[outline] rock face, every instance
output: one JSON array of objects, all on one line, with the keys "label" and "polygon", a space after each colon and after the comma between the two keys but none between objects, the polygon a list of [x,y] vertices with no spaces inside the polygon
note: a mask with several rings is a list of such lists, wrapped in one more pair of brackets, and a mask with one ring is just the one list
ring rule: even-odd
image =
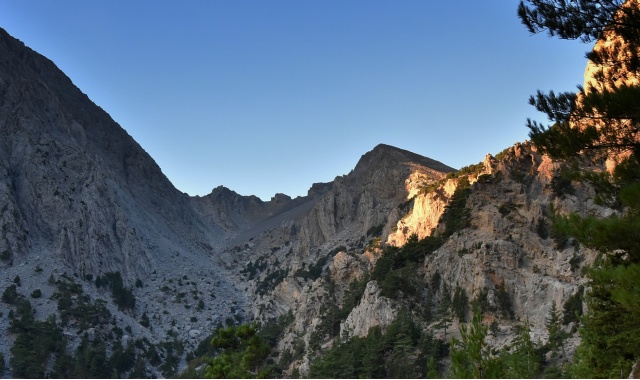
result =
[{"label": "rock face", "polygon": [[0,129],[0,163],[3,174],[2,189],[3,217],[10,225],[5,228],[18,236],[3,236],[3,251],[7,251],[13,261],[24,259],[34,245],[55,252],[64,263],[80,276],[119,271],[129,280],[148,274],[166,252],[168,246],[191,245],[183,237],[188,236],[207,241],[221,235],[216,225],[208,229],[209,237],[196,229],[198,221],[189,205],[189,199],[174,188],[155,163],[134,140],[102,110],[96,106],[51,62],[0,31],[1,56],[0,71]]},{"label": "rock face", "polygon": [[391,300],[380,295],[380,290],[375,281],[368,282],[360,302],[356,307],[352,309],[344,323],[341,324],[340,333],[341,337],[352,337],[354,336],[363,337],[367,335],[371,327],[380,326],[383,330],[395,320],[397,312],[394,308]]},{"label": "rock face", "polygon": [[[244,295],[211,257],[222,244],[229,228],[206,214],[207,210],[194,207],[194,200],[174,188],[150,156],[106,113],[92,102],[51,62],[0,30],[0,225],[0,266],[4,275],[0,278],[0,286],[4,291],[17,276],[23,280],[18,293],[28,299],[30,294],[42,294],[41,298],[31,300],[40,319],[59,312],[60,307],[53,294],[60,291],[56,283],[72,281],[85,285],[80,289],[92,300],[108,299],[105,312],[112,316],[106,326],[93,325],[91,336],[107,337],[111,328],[130,328],[137,338],[145,338],[155,343],[165,339],[169,330],[188,345],[197,346],[193,331],[209,331],[243,307]],[[93,280],[115,273],[120,275],[126,288],[132,290],[136,300],[134,309],[121,310],[107,289],[99,288]],[[0,352],[7,358],[11,357],[9,347],[14,338],[7,331],[8,325],[4,320],[1,324]],[[68,325],[63,333],[70,338],[69,349],[73,351],[85,331],[83,327]],[[12,306],[2,303],[0,310],[6,316]],[[147,318],[146,327],[139,324],[143,315]],[[186,279],[202,279],[199,285]],[[215,296],[203,299],[201,293]]]},{"label": "rock face", "polygon": [[[207,196],[191,198],[175,189],[152,159],[109,115],[91,101],[51,62],[0,30],[0,219],[2,226],[0,260],[5,275],[0,281],[4,290],[15,276],[24,279],[19,293],[23,296],[37,289],[46,296],[37,304],[36,314],[44,317],[57,311],[53,296],[60,281],[79,282],[90,299],[107,298],[107,308],[114,316],[111,327],[128,326],[136,336],[161,341],[169,332],[193,347],[202,333],[231,318],[239,320],[247,316],[264,320],[288,311],[295,304],[308,309],[298,324],[303,330],[305,314],[312,325],[319,323],[319,305],[311,300],[322,296],[322,288],[315,293],[295,278],[296,271],[309,271],[318,260],[325,260],[315,268],[321,271],[328,258],[323,250],[340,245],[363,246],[369,238],[392,226],[387,215],[423,184],[436,181],[453,169],[438,162],[385,144],[364,155],[352,173],[312,187],[307,196],[294,199],[278,193],[268,203],[219,187]],[[123,310],[95,280],[117,272],[126,286],[136,296],[135,307]],[[344,261],[343,276],[358,266],[361,275],[372,268],[376,255],[354,262]],[[84,329],[69,327],[65,333],[76,346]],[[110,326],[90,326],[92,339],[108,331]],[[0,351],[9,357],[10,337],[0,345]],[[139,323],[152,318],[154,330]],[[10,306],[0,305],[1,312],[9,312]],[[8,325],[0,323],[5,337]]]},{"label": "rock face", "polygon": [[[293,199],[280,193],[267,202],[219,187],[206,197],[190,197],[176,190],[150,156],[100,108],[94,104],[52,63],[0,30],[0,258],[2,290],[22,279],[18,292],[25,298],[37,289],[43,295],[32,298],[36,318],[43,320],[50,314],[60,315],[60,286],[75,281],[87,299],[104,306],[109,318],[89,325],[74,320],[62,327],[72,350],[79,346],[85,332],[93,340],[114,335],[110,332],[127,330],[127,340],[144,338],[158,347],[171,339],[192,350],[219,324],[250,320],[266,322],[291,314],[291,320],[275,344],[280,359],[288,357],[284,374],[307,373],[314,358],[343,338],[366,335],[371,327],[380,326],[382,331],[394,321],[401,309],[415,309],[403,297],[393,298],[381,290],[388,284],[369,279],[387,246],[397,246],[446,231],[444,217],[463,182],[471,184],[461,203],[469,222],[445,237],[439,249],[419,257],[413,271],[425,292],[419,294],[418,309],[445,303],[454,291],[485,302],[491,320],[500,321],[500,333],[492,338],[504,344],[514,337],[511,328],[520,320],[530,320],[534,338],[546,339],[545,321],[553,302],[560,306],[581,290],[580,266],[593,261],[595,252],[549,237],[550,209],[562,214],[577,212],[606,216],[616,211],[594,204],[595,191],[584,184],[571,183],[572,191],[561,195],[552,183],[558,166],[526,144],[518,144],[460,174],[442,163],[382,143],[363,155],[353,171],[328,183],[314,184],[306,196]],[[106,276],[120,273],[125,286],[136,298],[135,304],[123,308],[101,283]],[[6,318],[0,319],[0,352],[10,358],[10,347],[15,337]],[[146,368],[154,377],[175,375],[178,366],[161,370],[159,364],[147,363]],[[442,337],[443,331],[433,320],[422,320],[420,327]],[[164,361],[184,364],[185,354],[173,361],[172,350],[157,347]],[[2,301],[0,312],[7,316],[16,306]],[[108,341],[108,347],[127,346],[123,339]],[[86,299],[77,294],[71,303]]]}]

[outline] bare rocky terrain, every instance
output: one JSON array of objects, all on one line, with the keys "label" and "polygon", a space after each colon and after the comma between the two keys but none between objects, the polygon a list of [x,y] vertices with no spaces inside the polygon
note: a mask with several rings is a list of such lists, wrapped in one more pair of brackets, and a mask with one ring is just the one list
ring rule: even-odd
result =
[{"label": "bare rocky terrain", "polygon": [[[594,259],[596,253],[567,242],[555,242],[547,230],[551,208],[562,214],[573,212],[607,215],[615,211],[594,204],[595,191],[584,184],[572,183],[572,193],[561,194],[552,186],[559,167],[526,144],[518,144],[460,173],[437,161],[381,143],[363,156],[354,169],[331,182],[313,185],[307,196],[293,199],[280,193],[267,202],[220,187],[203,197],[190,197],[174,188],[151,157],[102,109],[90,101],[54,64],[0,29],[0,268],[0,292],[14,285],[19,296],[30,301],[37,321],[56,315],[70,351],[82,346],[83,339],[104,339],[108,353],[136,341],[134,350],[148,376],[171,376],[186,366],[188,354],[220,325],[249,321],[265,323],[293,315],[274,348],[278,359],[290,354],[284,374],[306,374],[319,348],[326,349],[342,338],[366,335],[372,326],[388,327],[407,304],[407,298],[385,296],[384,284],[369,279],[386,246],[402,246],[414,237],[447,236],[440,247],[421,258],[412,274],[428,285],[420,301],[433,306],[442,303],[452,290],[464,291],[469,301],[482,298],[488,305],[487,323],[499,322],[498,333],[491,338],[503,345],[513,340],[513,326],[529,320],[535,339],[546,340],[545,322],[552,304],[561,306],[583,289],[580,268]],[[321,335],[319,331],[327,317],[328,304],[343,307],[351,284],[361,281],[363,288],[357,303],[342,316],[337,334]],[[461,206],[467,212],[469,224],[450,234],[442,218],[463,182],[470,186]],[[16,303],[0,302],[0,350],[8,364],[17,335],[11,328],[11,313],[17,313]],[[445,339],[448,332],[426,318],[421,327]],[[85,321],[82,310],[100,310],[106,317]],[[563,328],[574,335],[566,351],[575,347],[575,324]],[[68,287],[74,289],[65,307],[61,302]],[[135,301],[118,299],[121,293],[133,295]],[[159,360],[147,359],[152,351],[159,354]],[[119,275],[123,287],[113,290]],[[453,321],[449,333],[456,332],[457,320]],[[9,364],[4,375],[13,376]]]}]

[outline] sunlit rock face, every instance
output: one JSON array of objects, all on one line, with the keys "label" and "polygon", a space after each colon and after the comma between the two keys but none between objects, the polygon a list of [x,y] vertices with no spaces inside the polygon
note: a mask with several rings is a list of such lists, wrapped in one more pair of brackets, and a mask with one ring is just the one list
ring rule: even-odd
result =
[{"label": "sunlit rock face", "polygon": [[[366,280],[384,251],[384,244],[400,247],[414,234],[421,238],[443,231],[442,217],[461,179],[446,175],[454,170],[440,162],[384,144],[365,154],[351,172],[328,183],[313,184],[306,197],[291,198],[279,193],[267,202],[220,186],[204,197],[189,197],[175,189],[147,153],[101,109],[84,96],[52,63],[0,30],[0,239],[1,288],[5,288],[14,276],[21,275],[25,292],[40,286],[46,295],[54,293],[46,278],[68,274],[81,283],[92,299],[106,298],[117,328],[131,327],[133,336],[161,342],[169,330],[193,348],[220,323],[229,319],[267,321],[291,313],[293,320],[275,345],[278,356],[302,347],[301,358],[294,360],[284,374],[307,373],[315,349],[329,349],[336,341],[314,341],[317,328],[326,327],[327,310],[341,310],[341,319],[333,322],[338,337],[363,336],[375,325],[384,330],[408,304],[382,295],[381,283]],[[549,237],[550,212],[611,215],[614,211],[595,204],[593,188],[574,182],[572,194],[556,194],[551,183],[558,165],[526,144],[517,144],[494,157],[489,154],[475,172],[463,175],[472,186],[464,205],[469,211],[469,225],[450,236],[439,249],[420,259],[414,270],[426,284],[437,275],[443,285],[424,294],[424,303],[446,298],[445,289],[464,289],[470,300],[485,292],[488,305],[495,309],[508,296],[514,319],[504,320],[494,312],[485,318],[501,321],[501,334],[491,339],[507,342],[514,337],[512,327],[519,321],[530,320],[534,338],[546,339],[545,321],[552,303],[561,305],[584,284],[579,268],[593,261],[596,252],[568,243],[560,246]],[[108,272],[120,272],[128,285],[141,282],[133,291],[138,300],[134,310],[120,312],[105,291],[97,288],[91,279]],[[44,297],[35,304],[40,319],[57,310],[56,302]],[[8,323],[0,321],[0,351],[9,357]],[[362,296],[353,304],[347,304],[351,284],[361,281]],[[139,324],[143,312],[153,318],[153,332]],[[73,344],[78,344],[81,330],[67,331]],[[566,347],[569,353],[576,341],[573,337]]]},{"label": "sunlit rock face", "polygon": [[[593,50],[597,52],[604,52],[612,55],[612,59],[617,63],[614,65],[606,64],[597,64],[589,60],[584,75],[584,87],[587,93],[592,89],[612,89],[612,85],[619,86],[623,84],[632,85],[637,85],[639,82],[638,73],[628,69],[628,65],[632,57],[637,57],[640,53],[638,50],[640,46],[633,47],[614,28],[604,30],[602,38],[594,46]],[[626,12],[637,12],[640,7],[640,1],[636,0],[628,0],[622,4],[619,18]]]},{"label": "sunlit rock face", "polygon": [[[630,61],[640,56],[640,46],[631,46],[622,35],[612,28],[604,31],[602,38],[595,43],[593,50],[597,52],[602,52],[606,55],[610,55],[610,59],[615,61],[615,65],[608,62],[601,64],[589,60],[585,69],[583,86],[586,94],[596,91],[612,90],[623,85],[636,86],[640,84],[639,72],[629,69]],[[606,169],[610,172],[622,161],[631,155],[631,150],[621,150],[608,153],[606,160]],[[619,18],[624,12],[635,12],[635,17],[639,17],[640,1],[636,0],[628,0],[622,4]],[[595,125],[598,129],[606,124],[613,125],[626,123],[626,120],[597,120],[598,115],[594,115],[593,119],[588,120],[587,125]],[[576,101],[578,110],[584,101],[582,94],[578,94]],[[578,128],[584,127],[584,122],[576,119],[571,123]],[[635,139],[640,141],[640,133],[635,133]]]}]

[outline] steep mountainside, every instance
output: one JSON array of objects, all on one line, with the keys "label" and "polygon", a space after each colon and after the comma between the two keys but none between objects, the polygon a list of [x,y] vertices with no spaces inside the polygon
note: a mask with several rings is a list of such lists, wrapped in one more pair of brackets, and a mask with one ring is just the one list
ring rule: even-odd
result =
[{"label": "steep mountainside", "polygon": [[[547,342],[548,336],[547,323],[554,305],[564,316],[562,330],[566,336],[562,359],[548,357],[551,363],[568,360],[577,342],[577,314],[582,313],[583,279],[579,268],[594,261],[596,253],[552,232],[550,220],[552,213],[566,214],[573,212],[594,215],[608,215],[615,211],[594,202],[595,191],[585,184],[563,180],[562,168],[526,145],[517,144],[495,157],[488,155],[484,162],[446,177],[442,173],[421,183],[407,202],[400,197],[389,203],[379,228],[366,229],[380,220],[351,230],[342,238],[338,229],[320,244],[310,253],[295,240],[296,223],[287,225],[249,243],[240,253],[255,258],[247,262],[246,278],[256,298],[252,301],[255,318],[292,314],[291,321],[278,345],[285,373],[317,376],[337,372],[314,372],[313,362],[322,362],[321,352],[344,345],[347,337],[367,337],[373,327],[379,326],[383,333],[407,312],[420,329],[445,345],[450,334],[457,335],[459,321],[470,321],[474,310],[482,310],[485,323],[496,325],[489,342],[499,348],[511,343],[524,323],[528,323],[533,341]],[[342,181],[335,180],[334,190],[319,201],[317,208],[326,207],[326,201],[335,206],[336,190]],[[376,210],[373,201],[357,219],[365,220]],[[341,180],[350,183],[362,183],[348,176],[363,172],[357,169]],[[358,202],[350,199],[346,204],[358,211]],[[436,365],[439,371],[446,371],[445,361]],[[265,248],[256,261],[255,254],[261,245]],[[339,215],[339,209],[322,215]],[[335,226],[331,217],[324,225]],[[400,251],[389,248],[395,246],[403,246]],[[412,174],[404,175],[408,184]],[[409,372],[412,378],[420,373]],[[379,243],[386,240],[387,248]]]},{"label": "steep mountainside", "polygon": [[[117,377],[172,376],[186,367],[203,369],[202,359],[215,327],[254,320],[273,333],[269,341],[274,354],[267,360],[278,375],[323,375],[323,360],[360,339],[387,339],[385,348],[377,348],[365,359],[351,352],[355,362],[378,362],[377,372],[341,373],[345,376],[425,376],[429,360],[431,374],[446,374],[448,340],[479,309],[492,329],[491,341],[499,348],[511,343],[527,320],[534,340],[548,341],[547,320],[553,305],[566,314],[561,330],[569,336],[561,357],[547,355],[551,362],[569,358],[577,340],[575,315],[582,312],[582,266],[593,261],[597,254],[550,230],[552,213],[578,212],[604,216],[618,211],[596,204],[594,189],[563,174],[563,168],[523,143],[457,172],[442,163],[382,143],[363,156],[353,170],[331,182],[314,184],[306,196],[293,199],[280,193],[267,202],[219,186],[205,197],[190,197],[176,190],[150,156],[104,111],[90,101],[55,65],[0,29],[0,265],[4,274],[0,278],[0,353],[7,365],[4,375],[16,377]],[[395,357],[416,361],[399,368]]]},{"label": "steep mountainside", "polygon": [[[80,353],[86,337],[107,347],[106,355],[115,355],[135,340],[134,357],[148,373],[169,375],[178,369],[188,350],[192,348],[218,325],[253,317],[266,320],[278,313],[257,313],[256,292],[263,295],[270,282],[245,281],[253,265],[278,264],[280,272],[294,271],[319,257],[320,247],[342,244],[362,246],[366,237],[378,234],[389,223],[388,214],[420,185],[437,180],[452,169],[437,162],[384,144],[364,156],[353,172],[327,184],[314,184],[307,196],[294,199],[280,193],[267,202],[220,187],[205,197],[190,197],[176,190],[149,156],[108,114],[89,100],[55,65],[0,29],[0,170],[2,174],[0,188],[2,235],[0,241],[2,276],[0,285],[7,294],[0,306],[0,313],[11,316],[0,321],[3,338],[0,351],[7,359],[20,356],[21,329],[15,324],[30,316],[19,310],[33,309],[37,324],[51,314],[61,318],[54,329],[64,336],[63,344],[70,354]],[[14,368],[15,376],[69,375],[42,367],[29,374]],[[132,370],[126,367],[117,370],[120,377]]]}]

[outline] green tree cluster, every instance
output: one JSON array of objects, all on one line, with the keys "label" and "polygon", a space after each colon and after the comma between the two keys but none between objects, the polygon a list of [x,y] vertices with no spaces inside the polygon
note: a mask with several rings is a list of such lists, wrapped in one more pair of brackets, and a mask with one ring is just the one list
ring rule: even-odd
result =
[{"label": "green tree cluster", "polygon": [[538,110],[544,112],[554,124],[548,127],[529,120],[530,136],[538,149],[556,158],[569,158],[583,152],[599,152],[604,157],[629,152],[628,159],[620,164],[609,179],[607,196],[621,205],[622,214],[607,218],[585,217],[574,215],[555,218],[553,229],[567,236],[574,236],[580,243],[604,253],[588,273],[590,289],[586,295],[587,313],[580,319],[583,325],[580,331],[582,340],[569,371],[571,375],[578,377],[626,377],[640,357],[640,288],[638,284],[640,268],[640,124],[640,10],[636,1],[594,1],[528,0],[519,4],[519,17],[532,33],[547,31],[550,35],[568,39],[580,39],[585,42],[608,40],[609,44],[603,47],[598,45],[586,56],[601,68],[587,88],[579,88],[579,93],[544,94],[539,92],[529,100]]},{"label": "green tree cluster", "polygon": [[610,43],[604,48],[594,48],[586,57],[601,68],[586,88],[578,87],[578,93],[568,92],[546,94],[540,91],[529,100],[539,111],[545,113],[553,124],[548,127],[531,120],[527,121],[531,139],[538,148],[554,157],[569,157],[584,151],[597,151],[614,152],[629,151],[640,160],[640,142],[638,135],[640,124],[640,109],[636,100],[640,97],[640,86],[637,81],[640,77],[640,10],[634,1],[610,0],[587,1],[539,0],[520,1],[518,13],[521,20],[530,32],[535,33],[546,31],[550,35],[565,39],[578,39],[587,42],[609,39]]},{"label": "green tree cluster", "polygon": [[120,310],[132,310],[135,306],[135,297],[131,287],[126,287],[120,272],[109,272],[104,274],[104,276],[97,276],[95,282],[96,286],[99,288],[102,286],[108,286],[111,291],[112,298]]},{"label": "green tree cluster", "polygon": [[475,313],[471,323],[467,325],[461,323],[460,328],[461,339],[452,338],[450,355],[451,361],[450,376],[454,378],[536,378],[540,373],[542,359],[539,354],[539,344],[531,341],[529,323],[516,327],[517,335],[511,345],[496,353],[496,349],[491,347],[486,340],[490,328],[482,323],[482,317],[481,313]]},{"label": "green tree cluster", "polygon": [[379,326],[371,327],[366,337],[353,337],[334,346],[313,362],[310,369],[309,377],[314,378],[409,378],[426,377],[441,378],[438,365],[441,358],[446,355],[446,345],[418,327],[413,321],[408,311],[401,311],[396,319],[387,329],[384,334]]},{"label": "green tree cluster", "polygon": [[205,374],[207,378],[265,378],[269,376],[271,368],[265,365],[265,360],[269,355],[271,350],[264,340],[257,334],[256,327],[248,324],[244,324],[237,326],[230,326],[218,328],[215,332],[211,340],[211,345],[219,351],[218,355],[211,359]]}]

